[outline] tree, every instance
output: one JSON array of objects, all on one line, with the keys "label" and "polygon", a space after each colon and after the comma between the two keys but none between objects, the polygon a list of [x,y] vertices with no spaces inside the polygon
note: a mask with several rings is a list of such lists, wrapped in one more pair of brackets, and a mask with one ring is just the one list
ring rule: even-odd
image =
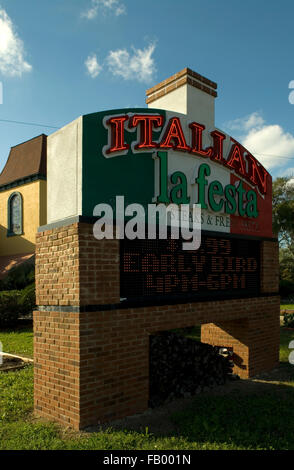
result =
[{"label": "tree", "polygon": [[289,177],[277,177],[273,183],[273,230],[278,236],[280,248],[289,250],[294,255],[294,179]]},{"label": "tree", "polygon": [[279,253],[280,263],[280,279],[287,283],[291,283],[291,289],[293,292],[294,274],[294,179],[289,177],[278,177],[273,183],[273,231],[278,235],[280,251]]}]

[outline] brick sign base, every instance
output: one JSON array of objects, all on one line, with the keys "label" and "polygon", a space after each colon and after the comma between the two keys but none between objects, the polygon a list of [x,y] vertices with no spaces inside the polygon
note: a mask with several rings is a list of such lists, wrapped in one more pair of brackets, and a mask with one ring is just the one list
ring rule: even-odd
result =
[{"label": "brick sign base", "polygon": [[159,331],[201,324],[201,340],[206,343],[233,347],[236,359],[235,372],[245,379],[278,366],[279,350],[279,312],[280,300],[278,294],[278,243],[267,239],[261,243],[261,294],[257,297],[247,297],[235,299],[149,306],[137,306],[124,308],[120,301],[120,289],[119,240],[95,240],[93,236],[93,224],[82,221],[78,221],[37,233],[36,262],[36,285],[37,309],[34,313],[34,341],[35,375],[34,393],[36,414],[78,429],[142,412],[148,407],[149,391],[149,335]]}]

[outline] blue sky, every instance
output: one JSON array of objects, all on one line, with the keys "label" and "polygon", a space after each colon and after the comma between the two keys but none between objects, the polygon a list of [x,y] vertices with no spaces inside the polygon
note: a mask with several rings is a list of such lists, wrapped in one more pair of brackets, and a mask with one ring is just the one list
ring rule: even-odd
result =
[{"label": "blue sky", "polygon": [[294,36],[294,4],[292,0],[246,0],[208,0],[204,1],[192,0],[71,0],[0,0],[0,78],[3,88],[3,102],[0,106],[0,119],[42,124],[44,127],[7,123],[0,121],[0,170],[5,164],[10,147],[42,133],[49,134],[55,130],[45,126],[60,127],[81,115],[106,109],[134,106],[145,106],[145,90],[187,66],[217,82],[220,94],[216,101],[216,125],[244,143],[269,170],[274,176],[294,173],[294,105],[289,102],[289,84],[294,78],[293,54]]}]

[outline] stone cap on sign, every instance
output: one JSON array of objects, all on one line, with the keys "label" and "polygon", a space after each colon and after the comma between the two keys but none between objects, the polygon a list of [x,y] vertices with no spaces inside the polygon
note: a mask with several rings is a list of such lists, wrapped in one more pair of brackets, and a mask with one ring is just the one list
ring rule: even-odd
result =
[{"label": "stone cap on sign", "polygon": [[216,83],[197,73],[188,68],[184,68],[183,70],[164,80],[158,84],[150,88],[146,92],[146,103],[149,104],[164,96],[178,88],[184,85],[188,84],[214,97],[217,97],[217,93],[216,91],[217,87]]}]

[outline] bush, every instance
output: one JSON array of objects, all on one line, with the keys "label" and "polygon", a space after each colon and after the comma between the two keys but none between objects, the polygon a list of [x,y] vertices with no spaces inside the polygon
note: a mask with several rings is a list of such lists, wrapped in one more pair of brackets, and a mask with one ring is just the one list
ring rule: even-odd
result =
[{"label": "bush", "polygon": [[291,328],[294,328],[294,314],[285,314],[284,317],[284,326]]},{"label": "bush", "polygon": [[4,291],[0,292],[0,328],[7,328],[14,327],[17,323],[19,314],[25,315],[30,313],[34,310],[35,306],[35,284],[34,282],[21,291],[15,290]]},{"label": "bush", "polygon": [[17,324],[19,308],[18,301],[20,294],[18,291],[5,291],[0,293],[0,328],[7,328],[15,326]]},{"label": "bush", "polygon": [[291,294],[294,294],[294,282],[285,279],[281,279],[280,282],[280,295],[283,297],[285,297]]},{"label": "bush", "polygon": [[0,291],[16,290],[20,290],[33,283],[35,279],[35,265],[30,261],[22,264],[16,267],[11,269],[4,278],[0,282]]},{"label": "bush", "polygon": [[35,306],[35,283],[32,283],[20,292],[20,295],[18,299],[19,311],[20,314],[25,315],[30,313],[34,310]]}]

